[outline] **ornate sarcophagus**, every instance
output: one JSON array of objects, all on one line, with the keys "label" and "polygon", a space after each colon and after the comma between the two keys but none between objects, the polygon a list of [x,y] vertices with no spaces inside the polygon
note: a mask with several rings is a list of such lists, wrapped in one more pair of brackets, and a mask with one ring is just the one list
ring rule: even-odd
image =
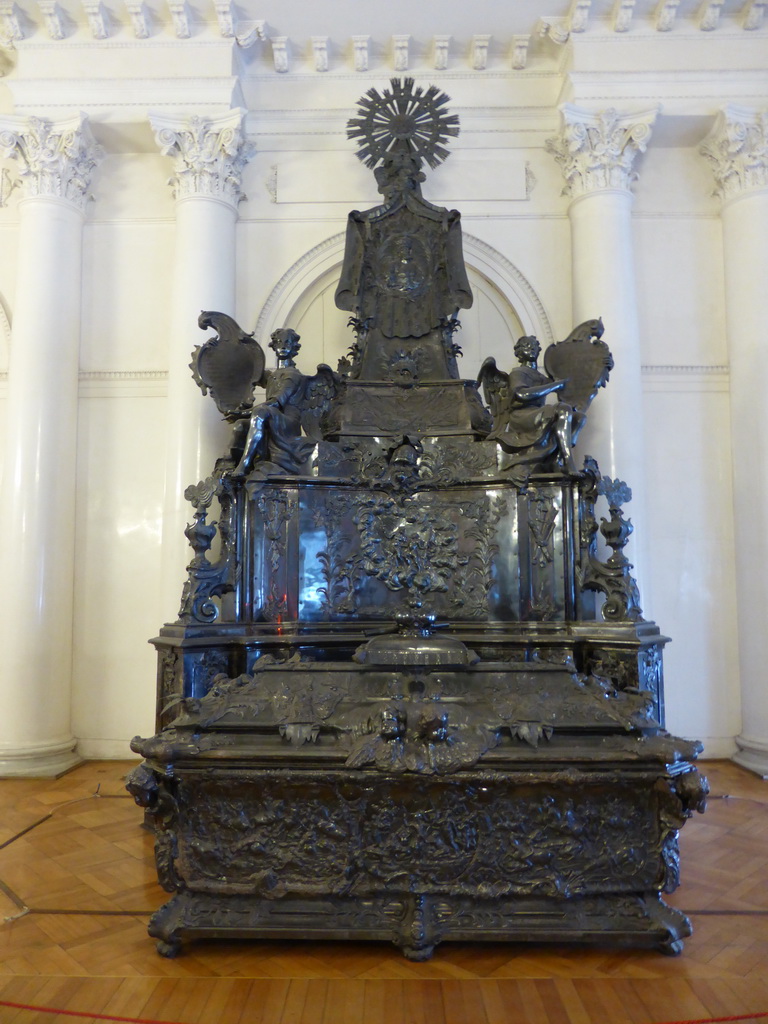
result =
[{"label": "ornate sarcophagus", "polygon": [[663,727],[662,634],[643,614],[624,549],[632,528],[621,510],[632,494],[623,482],[603,478],[590,457],[578,467],[572,451],[591,402],[613,368],[600,320],[588,321],[545,352],[541,371],[536,338],[521,338],[514,350],[520,365],[507,374],[486,359],[476,380],[459,379],[456,311],[472,303],[462,257],[459,214],[432,206],[421,196],[422,162],[437,164],[457,126],[436,89],[419,90],[408,80],[368,94],[350,128],[379,183],[383,205],[351,215],[337,304],[350,311],[355,340],[335,371],[324,365],[308,377],[295,364],[300,339],[289,327],[272,335],[278,366],[268,371],[261,346],[223,313],[202,313],[200,325],[219,331],[193,354],[194,377],[233,425],[232,442],[207,479],[187,489],[195,514],[186,531],[193,551],[178,618],[153,641],[158,651],[158,733],[132,745],[145,759],[127,784],[155,826],[158,876],[173,898],[153,916],[149,930],[166,956],[194,937],[391,939],[411,958],[424,959],[444,940],[569,941],[648,946],[679,953],[690,922],[660,898],[678,884],[677,832],[694,809],[703,810],[706,786],[693,765],[699,745],[669,737]]}]

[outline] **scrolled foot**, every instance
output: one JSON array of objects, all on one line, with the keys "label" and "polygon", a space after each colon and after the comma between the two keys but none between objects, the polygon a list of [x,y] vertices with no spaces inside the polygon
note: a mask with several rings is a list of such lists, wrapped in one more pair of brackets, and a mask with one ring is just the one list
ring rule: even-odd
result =
[{"label": "scrolled foot", "polygon": [[177,939],[170,939],[169,941],[159,940],[156,944],[156,950],[160,956],[171,959],[175,958],[180,954],[182,946],[181,941]]},{"label": "scrolled foot", "polygon": [[682,939],[669,939],[661,943],[658,946],[659,951],[665,955],[672,957],[679,956],[682,952],[684,947],[684,943]]},{"label": "scrolled foot", "polygon": [[413,962],[423,962],[428,960],[432,957],[435,947],[432,945],[426,946],[414,947],[412,946],[402,947],[402,952],[406,959]]}]

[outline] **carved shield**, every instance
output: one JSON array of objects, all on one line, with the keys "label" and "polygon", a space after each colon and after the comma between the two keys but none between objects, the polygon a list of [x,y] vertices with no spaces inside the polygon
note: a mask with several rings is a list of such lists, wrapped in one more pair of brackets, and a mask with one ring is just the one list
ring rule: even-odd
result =
[{"label": "carved shield", "polygon": [[585,412],[595,396],[598,389],[607,383],[610,371],[613,367],[613,359],[607,344],[597,338],[587,338],[582,336],[551,345],[547,349],[544,355],[544,366],[548,375],[557,380],[565,379],[567,383],[558,394],[558,399],[570,405],[579,412]]},{"label": "carved shield", "polygon": [[190,366],[194,379],[205,395],[209,390],[219,410],[226,419],[233,419],[243,416],[251,408],[253,387],[262,380],[265,367],[265,356],[263,350],[253,336],[242,331],[234,320],[223,314],[205,313],[200,316],[200,327],[213,326],[220,334],[194,349]]}]

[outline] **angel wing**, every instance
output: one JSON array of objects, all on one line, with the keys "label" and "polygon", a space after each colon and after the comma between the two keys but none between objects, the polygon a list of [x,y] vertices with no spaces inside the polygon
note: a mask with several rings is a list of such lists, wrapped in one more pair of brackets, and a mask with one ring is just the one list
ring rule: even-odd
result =
[{"label": "angel wing", "polygon": [[304,433],[310,438],[318,441],[323,439],[322,422],[325,415],[339,392],[340,378],[327,364],[319,364],[315,375],[307,378],[304,393],[304,399],[301,417],[301,423]]},{"label": "angel wing", "polygon": [[504,407],[504,401],[508,392],[509,382],[509,376],[506,372],[499,370],[493,357],[487,357],[483,363],[478,374],[478,381],[482,387],[485,401],[489,407],[495,421],[499,417]]},{"label": "angel wing", "polygon": [[262,382],[266,363],[264,351],[252,334],[244,332],[233,318],[220,312],[202,311],[198,319],[198,326],[203,330],[211,328],[219,333],[194,349],[190,366],[194,379],[204,394],[210,393],[222,415],[229,420],[239,419],[250,411],[253,387]]}]

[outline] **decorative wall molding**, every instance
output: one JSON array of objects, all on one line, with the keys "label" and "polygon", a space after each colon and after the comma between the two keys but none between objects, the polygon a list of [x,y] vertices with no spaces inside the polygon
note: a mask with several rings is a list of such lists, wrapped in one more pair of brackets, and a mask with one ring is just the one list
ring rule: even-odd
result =
[{"label": "decorative wall molding", "polygon": [[410,34],[398,34],[393,36],[393,67],[396,72],[404,72],[408,70],[409,66],[409,54]]},{"label": "decorative wall molding", "polygon": [[513,35],[512,58],[512,66],[514,70],[522,70],[526,68],[530,39],[530,35]]},{"label": "decorative wall molding", "polygon": [[711,165],[716,183],[715,194],[725,201],[768,188],[768,109],[758,110],[729,105],[720,111],[713,129],[700,147],[700,152]]},{"label": "decorative wall molding", "polygon": [[236,14],[232,0],[214,0],[214,4],[217,20],[221,34],[225,38],[231,38],[235,36],[237,32],[236,25]]},{"label": "decorative wall molding", "polygon": [[[80,398],[86,399],[99,398],[163,398],[167,396],[168,388],[168,372],[163,371],[136,370],[138,371],[100,371],[80,372],[78,393]],[[8,371],[0,371],[0,399],[4,399],[7,395]],[[0,338],[4,334],[7,323],[4,319],[5,314],[0,306]]]},{"label": "decorative wall molding", "polygon": [[191,37],[190,16],[190,10],[185,0],[168,0],[168,5],[175,33],[178,39],[187,39]]},{"label": "decorative wall molding", "polygon": [[613,15],[613,31],[620,33],[626,32],[630,29],[634,12],[635,0],[616,0]]},{"label": "decorative wall molding", "polygon": [[352,38],[353,44],[354,66],[356,72],[367,72],[369,65],[369,47],[370,35],[354,35]]},{"label": "decorative wall molding", "polygon": [[547,141],[546,147],[560,166],[566,182],[564,194],[576,198],[583,195],[607,189],[630,189],[637,176],[632,167],[637,154],[645,151],[651,135],[651,129],[658,112],[658,108],[633,113],[623,114],[612,108],[594,114],[565,103],[561,108],[562,126],[560,135]]},{"label": "decorative wall molding", "polygon": [[448,66],[449,47],[451,35],[434,35],[434,55],[433,66],[435,70],[446,70]]},{"label": "decorative wall molding", "polygon": [[244,197],[241,186],[243,168],[254,152],[252,145],[246,142],[242,128],[246,110],[236,108],[222,115],[206,118],[195,115],[181,118],[157,113],[150,114],[149,120],[162,154],[174,158],[174,174],[169,181],[176,199],[194,196],[220,199],[235,207]]},{"label": "decorative wall molding", "polygon": [[58,41],[64,39],[65,35],[63,13],[61,8],[56,0],[38,0],[38,5],[43,16],[46,29],[51,39]]},{"label": "decorative wall molding", "polygon": [[764,17],[765,9],[768,5],[768,0],[747,0],[742,13],[742,27],[748,31],[754,31],[758,29],[762,26]]},{"label": "decorative wall molding", "polygon": [[328,36],[313,36],[311,41],[313,50],[315,70],[319,72],[327,72],[329,68],[328,53]]},{"label": "decorative wall molding", "polygon": [[287,73],[289,69],[288,50],[288,36],[277,36],[271,38],[272,53],[273,57],[274,70],[279,73]]},{"label": "decorative wall molding", "polygon": [[146,39],[150,36],[149,17],[148,11],[142,0],[126,0],[126,8],[128,12],[135,37],[138,39]]},{"label": "decorative wall molding", "polygon": [[79,375],[79,398],[136,398],[140,397],[163,398],[167,396],[168,386],[168,371],[137,370],[133,371],[81,371]]},{"label": "decorative wall molding", "polygon": [[728,393],[730,388],[730,371],[728,365],[680,365],[646,364],[641,367],[643,390],[649,393]]},{"label": "decorative wall molding", "polygon": [[20,16],[20,9],[14,0],[0,0],[0,18],[2,18],[4,40],[3,45],[10,48],[16,42],[22,40],[25,36],[25,31]]},{"label": "decorative wall molding", "polygon": [[665,32],[671,31],[675,21],[680,0],[660,0],[656,14],[656,31]]},{"label": "decorative wall molding", "polygon": [[[598,6],[587,0],[553,0],[548,16],[540,17],[534,3],[514,12],[515,18],[504,17],[502,7],[478,19],[477,34],[467,25],[463,35],[451,37],[454,60],[481,72],[491,65],[501,66],[517,35],[532,36],[537,60],[552,63],[555,59],[550,47],[535,45],[543,36],[562,47],[582,35],[602,42],[612,34],[655,37],[670,30],[703,31],[726,36],[743,31],[753,33],[762,28],[767,0],[705,0],[680,6],[680,0],[605,0]],[[204,5],[185,0],[166,0],[161,4],[146,4],[141,0],[126,0],[116,5],[100,0],[1,0],[2,45],[9,48],[25,37],[39,47],[43,31],[55,43],[79,42],[89,35],[98,42],[124,33],[124,29],[132,30],[139,39],[152,39],[152,45],[163,46],[171,35],[195,48],[204,36],[235,41],[246,52],[265,37],[265,22],[251,17],[260,11],[249,3],[232,0],[208,0]],[[391,45],[396,37],[376,18],[377,36],[367,33],[370,51],[380,58],[391,53],[393,70],[404,71],[424,65],[424,69],[449,70],[444,44],[435,47],[435,39],[445,40],[445,35],[413,30],[406,48]],[[361,37],[346,35],[334,17],[313,24],[315,36],[328,38],[329,70],[342,70],[358,63],[355,40]],[[310,35],[302,35],[292,17],[272,25],[275,39],[293,55],[296,71],[311,72],[317,68]],[[493,57],[482,61],[480,41],[487,37],[496,40]],[[389,22],[393,28],[408,23],[394,8]],[[283,73],[282,55],[271,72]],[[263,55],[257,51],[247,57],[263,62]]]},{"label": "decorative wall molding", "polygon": [[25,198],[44,197],[64,199],[83,211],[89,196],[88,190],[93,171],[104,155],[104,150],[94,141],[86,115],[81,114],[65,120],[53,121],[37,117],[0,117],[0,156],[20,160],[19,174]]},{"label": "decorative wall molding", "polygon": [[491,37],[488,33],[481,35],[474,35],[472,42],[472,53],[471,66],[476,71],[485,71],[488,65],[488,50]]},{"label": "decorative wall molding", "polygon": [[700,27],[702,31],[712,31],[718,28],[724,0],[706,0],[701,10]]},{"label": "decorative wall molding", "polygon": [[89,26],[94,39],[103,40],[109,37],[109,16],[107,11],[100,0],[83,0],[83,7],[87,17]]},{"label": "decorative wall molding", "polygon": [[578,33],[583,32],[587,29],[588,25],[591,4],[591,0],[573,0],[569,19],[570,23],[570,31]]},{"label": "decorative wall molding", "polygon": [[[527,333],[535,334],[544,346],[556,340],[544,305],[534,289],[519,269],[497,250],[477,237],[464,232],[463,245],[466,263],[496,287],[514,309]],[[322,277],[342,265],[346,234],[341,232],[326,239],[300,257],[282,276],[273,288],[259,314],[254,332],[257,340],[266,339],[275,329],[286,326],[292,311],[311,287]]]}]

